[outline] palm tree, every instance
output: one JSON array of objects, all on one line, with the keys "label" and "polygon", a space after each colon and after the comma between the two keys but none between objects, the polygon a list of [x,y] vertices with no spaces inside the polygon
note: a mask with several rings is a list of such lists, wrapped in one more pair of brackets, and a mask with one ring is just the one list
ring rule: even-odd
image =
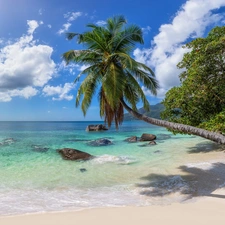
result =
[{"label": "palm tree", "polygon": [[136,43],[143,44],[143,36],[141,28],[135,25],[126,26],[126,19],[122,16],[117,16],[108,19],[105,26],[99,26],[92,24],[87,25],[91,30],[81,34],[75,33],[68,33],[66,37],[70,40],[77,36],[78,44],[85,44],[86,50],[71,50],[63,54],[63,59],[68,63],[72,62],[81,63],[87,66],[78,76],[75,80],[76,83],[82,75],[86,75],[78,90],[76,98],[76,108],[80,105],[84,114],[85,115],[91,103],[91,100],[98,90],[100,109],[100,116],[105,118],[105,122],[107,122],[110,127],[113,120],[117,128],[123,122],[124,108],[135,117],[152,124],[191,134],[197,135],[225,145],[225,136],[217,133],[182,124],[179,124],[147,117],[138,113],[136,106],[139,101],[142,101],[144,107],[147,111],[151,108],[139,83],[156,95],[159,86],[154,76],[153,72],[150,68],[143,64],[134,60],[130,55]]}]

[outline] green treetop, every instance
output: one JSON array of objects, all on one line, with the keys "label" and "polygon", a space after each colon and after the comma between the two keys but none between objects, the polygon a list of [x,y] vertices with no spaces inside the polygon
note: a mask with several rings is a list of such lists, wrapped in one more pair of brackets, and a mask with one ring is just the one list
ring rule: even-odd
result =
[{"label": "green treetop", "polygon": [[183,71],[180,75],[181,86],[175,87],[168,91],[164,100],[163,103],[165,107],[165,111],[161,114],[162,118],[166,119],[173,122],[181,123],[202,128],[213,131],[225,133],[225,27],[216,27],[210,31],[210,32],[206,38],[198,38],[184,46],[191,51],[185,54],[182,61],[178,64],[178,68],[183,69]]}]

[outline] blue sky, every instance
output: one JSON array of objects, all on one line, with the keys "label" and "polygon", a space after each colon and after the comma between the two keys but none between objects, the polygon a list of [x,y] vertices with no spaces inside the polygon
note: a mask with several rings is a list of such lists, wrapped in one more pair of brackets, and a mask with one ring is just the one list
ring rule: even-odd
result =
[{"label": "blue sky", "polygon": [[115,15],[124,15],[129,24],[136,24],[143,29],[145,44],[141,46],[136,46],[133,52],[133,57],[137,60],[146,64],[153,69],[160,84],[157,97],[152,96],[148,90],[144,89],[150,103],[155,104],[161,101],[171,87],[179,85],[179,71],[176,66],[187,49],[181,48],[183,44],[197,37],[204,37],[212,27],[225,25],[225,0],[129,0],[41,0],[0,0],[0,121],[22,120],[99,120],[99,111],[97,99],[95,97],[85,119],[80,108],[75,108],[75,99],[78,82],[75,86],[72,82],[82,69],[82,65],[71,64],[67,67],[60,56],[69,49],[81,49],[82,46],[77,45],[75,41],[66,41],[65,32],[85,32],[87,23],[103,24],[106,19]]}]

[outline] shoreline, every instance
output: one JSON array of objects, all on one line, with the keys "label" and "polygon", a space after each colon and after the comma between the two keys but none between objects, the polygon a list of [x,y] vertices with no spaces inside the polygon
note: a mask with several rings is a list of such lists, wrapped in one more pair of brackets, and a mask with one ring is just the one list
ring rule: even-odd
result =
[{"label": "shoreline", "polygon": [[136,224],[147,225],[151,224],[158,225],[162,225],[166,224],[171,225],[181,225],[191,224],[206,225],[215,223],[219,225],[225,223],[224,208],[225,210],[225,190],[223,190],[223,195],[215,197],[202,197],[195,201],[183,203],[174,203],[170,205],[160,206],[134,206],[118,207],[83,209],[79,211],[63,212],[39,213],[35,214],[12,216],[0,217],[0,225],[13,225],[17,224],[26,225],[30,224],[35,225],[41,224],[42,225],[59,225],[64,224],[68,225],[81,224],[81,225],[94,224],[102,225],[121,224],[138,225]]},{"label": "shoreline", "polygon": [[[211,224],[217,220],[223,224],[225,224],[225,218],[224,214],[225,206],[225,173],[223,174],[225,167],[225,154],[223,150],[222,151],[214,152],[191,154],[183,161],[184,165],[188,166],[186,171],[181,171],[178,166],[174,171],[176,176],[186,176],[191,174],[195,176],[199,182],[198,187],[199,190],[191,197],[183,201],[162,204],[137,206],[133,205],[120,206],[98,207],[83,208],[72,210],[36,212],[26,214],[4,215],[0,215],[0,225],[26,225],[30,224],[35,225],[43,224],[50,225],[59,225],[63,224],[70,225],[74,225],[74,221],[79,221],[79,224],[104,224],[104,225],[129,223],[129,225],[136,224],[141,221],[141,225],[149,224],[151,222],[155,225],[160,224],[183,225],[192,223],[193,224],[203,225]],[[173,193],[164,196],[161,198],[170,198],[177,193]],[[220,183],[216,183],[218,179]],[[143,222],[141,218],[145,218]],[[183,223],[188,220],[190,222]]]}]

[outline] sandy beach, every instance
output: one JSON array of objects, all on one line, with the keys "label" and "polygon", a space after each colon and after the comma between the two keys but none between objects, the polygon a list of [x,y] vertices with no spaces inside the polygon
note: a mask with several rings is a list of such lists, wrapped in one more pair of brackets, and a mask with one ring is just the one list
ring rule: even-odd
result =
[{"label": "sandy beach", "polygon": [[[136,206],[116,207],[85,209],[80,211],[62,212],[42,213],[0,217],[0,225],[65,225],[75,225],[73,224],[86,225],[92,224],[101,225],[120,225],[124,224],[135,225],[139,224],[144,225],[154,224],[155,225],[202,225],[210,225],[214,224],[219,225],[225,224],[225,186],[220,187],[219,183],[224,182],[224,175],[223,171],[219,171],[224,162],[224,152],[212,152],[205,154],[197,154],[197,158],[187,158],[187,161],[195,163],[203,161],[206,162],[210,162],[220,166],[212,173],[208,169],[197,171],[195,175],[198,181],[198,193],[188,200],[181,203],[174,203],[167,205],[160,205],[144,206],[140,207]],[[205,170],[205,174],[201,172]]]},{"label": "sandy beach", "polygon": [[136,224],[147,225],[151,224],[158,225],[181,225],[208,225],[215,224],[219,225],[225,224],[225,216],[224,212],[225,208],[225,195],[217,194],[213,197],[204,197],[194,202],[184,203],[177,203],[170,205],[162,206],[135,207],[92,209],[75,212],[52,213],[7,217],[0,217],[0,225],[60,225],[64,224],[69,225],[75,224],[84,225],[95,224],[101,225],[106,224],[110,225],[121,224],[138,225]]},{"label": "sandy beach", "polygon": [[[15,141],[2,148],[2,169],[0,173],[1,180],[0,205],[0,225],[71,225],[77,224],[81,225],[92,224],[122,225],[126,224],[133,225],[205,225],[210,224],[225,225],[225,154],[224,147],[216,145],[197,138],[179,136],[171,137],[148,148],[132,145],[132,152],[129,144],[124,141],[125,137],[115,133],[114,137],[115,145],[110,146],[107,150],[98,148],[94,151],[92,146],[87,146],[84,141],[74,143],[99,154],[94,161],[72,163],[62,160],[55,152],[55,146],[47,152],[39,152],[31,151],[29,145],[33,142],[33,135],[29,142]],[[70,135],[62,131],[63,136],[58,140],[60,144],[64,145],[65,140],[74,135],[74,129]],[[49,133],[53,138],[52,143],[56,143],[57,132],[51,129]],[[17,153],[16,149],[24,150],[18,157],[7,153]],[[165,135],[169,135],[164,130],[158,132]],[[86,168],[86,172],[82,173],[79,168]],[[135,163],[129,163],[131,159],[136,159]],[[120,158],[121,153],[127,157]],[[15,140],[19,139],[15,134]],[[58,128],[58,124],[54,125]]]}]

